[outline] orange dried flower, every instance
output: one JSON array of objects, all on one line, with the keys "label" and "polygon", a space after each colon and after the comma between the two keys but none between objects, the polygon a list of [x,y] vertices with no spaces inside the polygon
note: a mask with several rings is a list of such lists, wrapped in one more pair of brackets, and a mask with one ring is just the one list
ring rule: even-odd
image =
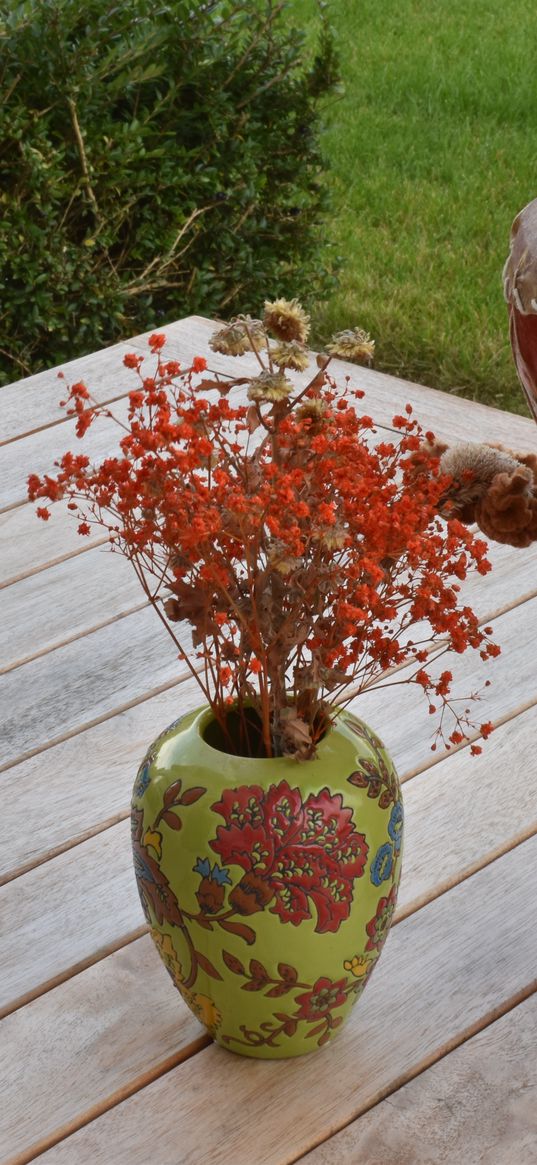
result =
[{"label": "orange dried flower", "polygon": [[[118,450],[94,466],[84,454],[64,453],[53,475],[30,475],[27,487],[31,500],[64,500],[78,518],[82,536],[97,526],[106,531],[114,548],[131,560],[149,598],[167,621],[182,660],[192,666],[173,629],[181,618],[190,624],[199,682],[216,715],[222,719],[234,698],[258,712],[268,755],[292,750],[289,710],[304,727],[310,757],[334,710],[359,690],[379,682],[387,670],[406,668],[399,677],[422,688],[432,716],[438,708],[443,744],[461,744],[471,723],[455,711],[450,669],[435,677],[429,652],[411,641],[412,627],[427,623],[429,643],[459,653],[473,647],[487,660],[499,652],[471,609],[459,601],[458,586],[471,570],[487,572],[486,546],[459,519],[438,517],[446,483],[437,466],[417,474],[415,456],[425,437],[409,406],[393,421],[401,440],[371,445],[366,436],[374,421],[354,408],[363,393],[346,382],[339,389],[323,365],[304,389],[272,369],[270,350],[260,342],[257,357],[263,367],[255,380],[229,377],[196,381],[208,362],[199,355],[186,370],[162,357],[166,337],[156,332],[148,340],[157,365],[150,376],[140,374],[143,356],[128,354],[123,363],[136,374],[136,385],[128,395],[128,420],[118,428]],[[267,303],[264,320],[288,347],[305,342],[309,320],[296,300]],[[115,419],[110,407],[96,403],[83,383],[70,388],[65,406],[81,439],[97,416]],[[239,404],[228,390],[241,384],[254,403]],[[251,332],[254,322],[244,316],[240,327]],[[48,521],[49,509],[40,504],[37,514]],[[480,732],[485,738],[493,726],[486,722]],[[281,676],[290,677],[283,691]]]}]

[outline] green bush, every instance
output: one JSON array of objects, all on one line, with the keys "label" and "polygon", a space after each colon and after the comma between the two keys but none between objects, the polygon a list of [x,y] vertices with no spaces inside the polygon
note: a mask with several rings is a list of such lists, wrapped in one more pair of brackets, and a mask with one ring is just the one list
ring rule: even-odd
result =
[{"label": "green bush", "polygon": [[191,312],[211,314],[253,309],[264,295],[310,293],[327,279],[316,256],[324,198],[321,161],[316,144],[319,100],[335,81],[333,45],[321,9],[321,35],[316,53],[306,55],[302,35],[289,26],[284,4],[262,3],[125,0],[116,5],[104,0],[30,0],[11,6],[0,22],[0,384]]}]

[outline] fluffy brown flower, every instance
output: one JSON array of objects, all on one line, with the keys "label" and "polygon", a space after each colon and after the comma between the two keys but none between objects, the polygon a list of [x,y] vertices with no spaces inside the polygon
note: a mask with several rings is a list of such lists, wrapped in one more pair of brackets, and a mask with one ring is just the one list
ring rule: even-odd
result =
[{"label": "fluffy brown flower", "polygon": [[248,388],[248,396],[251,400],[263,402],[278,402],[286,399],[294,388],[291,381],[286,378],[283,372],[272,373],[267,370],[263,370],[260,375],[251,381]]},{"label": "fluffy brown flower", "polygon": [[226,355],[240,356],[253,350],[258,350],[267,344],[261,321],[245,317],[237,317],[214,334],[209,341],[209,345],[213,351]]},{"label": "fluffy brown flower", "polygon": [[284,342],[297,341],[302,345],[306,342],[309,332],[310,319],[297,299],[287,300],[282,298],[275,301],[265,301],[263,321],[266,328],[275,338]]},{"label": "fluffy brown flower", "polygon": [[283,367],[298,371],[303,371],[309,366],[309,357],[306,348],[300,343],[296,341],[292,341],[288,343],[281,343],[271,348],[270,353],[273,362],[281,368]]},{"label": "fluffy brown flower", "polygon": [[334,334],[331,341],[326,346],[326,350],[329,355],[352,361],[372,360],[375,348],[375,343],[366,332],[357,327],[353,329],[347,329]]}]

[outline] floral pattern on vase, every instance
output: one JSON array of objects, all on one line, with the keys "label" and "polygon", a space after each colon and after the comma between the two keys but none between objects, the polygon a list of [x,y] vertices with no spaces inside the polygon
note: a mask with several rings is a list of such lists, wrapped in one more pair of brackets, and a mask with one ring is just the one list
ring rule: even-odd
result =
[{"label": "floral pattern on vase", "polygon": [[271,761],[228,756],[206,745],[203,736],[206,710],[185,716],[158,737],[145,757],[134,786],[132,813],[133,853],[140,897],[159,955],[184,1000],[215,1040],[235,1052],[260,1057],[299,1055],[327,1043],[346,1018],[372,974],[392,921],[401,869],[402,803],[395,769],[376,736],[347,713],[341,715],[318,759],[299,766],[287,757]]}]

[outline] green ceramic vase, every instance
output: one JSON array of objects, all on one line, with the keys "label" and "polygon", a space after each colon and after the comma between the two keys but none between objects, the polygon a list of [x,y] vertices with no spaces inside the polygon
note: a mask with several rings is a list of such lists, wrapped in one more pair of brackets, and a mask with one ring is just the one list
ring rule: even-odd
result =
[{"label": "green ceramic vase", "polygon": [[157,949],[182,997],[219,1045],[243,1055],[264,1058],[293,1057],[324,1046],[339,1029],[370,978],[387,935],[395,907],[401,868],[403,810],[399,782],[392,762],[378,738],[367,726],[344,710],[319,745],[316,760],[298,763],[289,758],[260,759],[232,756],[211,746],[205,738],[213,717],[208,708],[184,716],[159,736],[149,750],[135,780],[132,805],[132,833],[136,876],[141,900]]}]

